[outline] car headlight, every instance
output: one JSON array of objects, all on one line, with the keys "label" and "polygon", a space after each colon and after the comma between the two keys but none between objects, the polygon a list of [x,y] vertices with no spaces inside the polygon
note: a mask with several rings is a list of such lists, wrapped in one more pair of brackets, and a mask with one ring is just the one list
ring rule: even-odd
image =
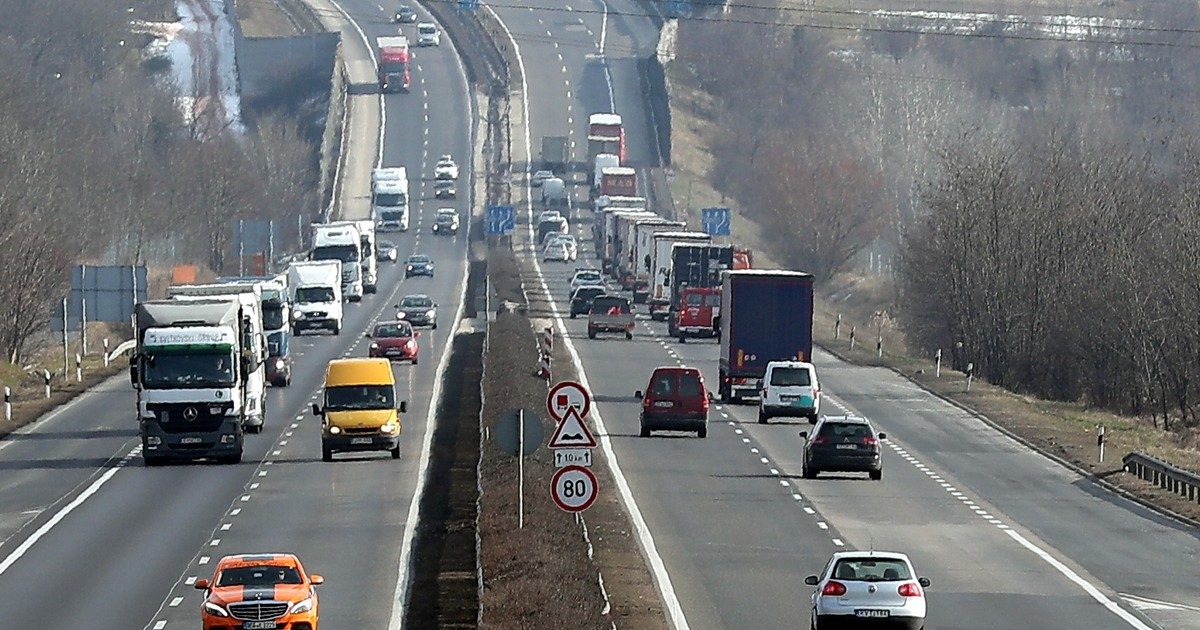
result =
[{"label": "car headlight", "polygon": [[210,601],[206,601],[203,606],[204,611],[212,615],[220,617],[229,617],[229,613],[222,607]]},{"label": "car headlight", "polygon": [[341,433],[341,431],[340,427],[334,426],[330,426],[328,430],[331,435],[337,435]]},{"label": "car headlight", "polygon": [[394,433],[398,426],[392,423],[381,425],[380,429],[381,433],[390,434]]},{"label": "car headlight", "polygon": [[407,314],[403,311],[399,311],[396,315],[397,319],[405,319]]},{"label": "car headlight", "polygon": [[427,317],[432,318],[436,317],[436,310],[432,309],[430,309],[426,314]]},{"label": "car headlight", "polygon": [[407,265],[406,269],[407,271],[411,271],[415,268],[411,265]]},{"label": "car headlight", "polygon": [[370,349],[374,350],[379,348],[379,346],[377,342],[372,342],[370,345]]},{"label": "car headlight", "polygon": [[297,614],[311,611],[313,607],[313,599],[310,597],[298,602],[291,607],[290,612],[292,614]]},{"label": "car headlight", "polygon": [[409,339],[406,344],[406,347],[411,350],[411,349],[415,348],[417,344],[416,343],[414,339]]}]

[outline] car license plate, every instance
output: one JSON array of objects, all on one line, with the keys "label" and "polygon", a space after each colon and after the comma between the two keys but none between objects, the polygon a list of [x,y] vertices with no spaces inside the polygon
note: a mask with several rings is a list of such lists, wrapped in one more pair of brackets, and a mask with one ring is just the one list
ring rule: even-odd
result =
[{"label": "car license plate", "polygon": [[199,437],[185,437],[180,440],[181,444],[197,444],[202,442],[202,439]]},{"label": "car license plate", "polygon": [[373,441],[371,437],[356,437],[350,439],[350,444],[354,445],[369,444]]},{"label": "car license plate", "polygon": [[279,627],[276,621],[246,621],[243,625],[244,630],[274,630]]},{"label": "car license plate", "polygon": [[888,618],[890,614],[889,610],[870,609],[855,609],[855,616],[861,618]]},{"label": "car license plate", "polygon": [[836,447],[837,449],[852,450],[857,449],[857,445],[853,444],[840,444]]},{"label": "car license plate", "polygon": [[675,404],[671,401],[656,401],[654,404],[655,407],[665,408],[666,407],[671,407]]}]

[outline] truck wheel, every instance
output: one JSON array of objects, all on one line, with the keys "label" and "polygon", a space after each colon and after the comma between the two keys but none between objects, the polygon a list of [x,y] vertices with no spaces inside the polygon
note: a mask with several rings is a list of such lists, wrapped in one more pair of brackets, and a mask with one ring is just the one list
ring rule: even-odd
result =
[{"label": "truck wheel", "polygon": [[570,319],[575,319],[576,317],[576,313],[572,312],[569,316]]},{"label": "truck wheel", "polygon": [[720,375],[719,396],[722,403],[728,403],[730,400],[730,388],[729,384],[725,382],[724,375]]},{"label": "truck wheel", "polygon": [[758,424],[767,424],[769,419],[769,415],[768,417],[760,407],[758,414]]},{"label": "truck wheel", "polygon": [[335,337],[336,336],[340,335],[341,325],[340,323],[335,323],[332,329],[332,333]]},{"label": "truck wheel", "polygon": [[627,340],[632,340],[633,338],[633,333],[629,331],[628,330],[625,334]]},{"label": "truck wheel", "polygon": [[322,462],[332,462],[333,451],[331,449],[323,447],[322,450]]},{"label": "truck wheel", "polygon": [[400,448],[401,447],[397,446],[390,450],[392,460],[393,459],[400,459]]},{"label": "truck wheel", "polygon": [[678,337],[679,343],[684,344],[686,344],[686,334],[685,334],[681,332]]},{"label": "truck wheel", "polygon": [[242,450],[239,450],[233,454],[220,458],[220,463],[229,464],[238,464],[241,462],[243,454]]}]

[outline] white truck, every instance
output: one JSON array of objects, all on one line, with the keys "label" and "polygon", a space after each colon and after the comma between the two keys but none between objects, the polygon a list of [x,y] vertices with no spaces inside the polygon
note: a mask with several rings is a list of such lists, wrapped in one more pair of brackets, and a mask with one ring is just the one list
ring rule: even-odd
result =
[{"label": "white truck", "polygon": [[349,300],[354,302],[361,301],[364,293],[362,269],[363,252],[360,234],[353,222],[344,222],[340,224],[314,224],[312,239],[313,247],[309,259],[314,261],[335,260],[341,263],[342,294]]},{"label": "white truck", "polygon": [[595,156],[593,171],[591,174],[590,183],[592,191],[599,191],[603,178],[603,171],[607,168],[620,167],[620,159],[618,155],[605,153]]},{"label": "white truck", "polygon": [[361,220],[357,221],[341,221],[331,222],[324,225],[337,226],[344,225],[354,227],[359,232],[361,247],[361,274],[364,293],[373,294],[377,292],[378,274],[378,266],[376,244],[375,223],[370,220]]},{"label": "white truck", "polygon": [[653,264],[654,235],[662,232],[683,230],[686,224],[679,221],[671,221],[658,216],[639,220],[633,222],[630,258],[633,274],[633,302],[638,304],[646,303],[649,295]]},{"label": "white truck", "polygon": [[680,231],[660,231],[652,235],[651,262],[652,275],[650,280],[648,300],[649,310],[652,319],[658,321],[665,320],[670,309],[672,296],[670,279],[672,275],[673,250],[676,245],[699,244],[708,244],[712,238],[704,232]]},{"label": "white truck", "polygon": [[292,332],[297,335],[307,329],[316,328],[328,329],[335,335],[339,335],[343,321],[343,304],[341,276],[341,265],[339,261],[326,260],[324,261],[299,261],[291,263],[288,270],[288,285],[291,292],[292,314]]},{"label": "white truck", "polygon": [[389,167],[376,169],[372,173],[372,217],[379,232],[403,232],[408,230],[410,221],[409,202],[409,184],[406,167]]},{"label": "white truck", "polygon": [[136,348],[130,359],[130,378],[137,395],[137,413],[144,465],[151,466],[174,460],[209,458],[226,463],[238,463],[242,458],[245,428],[256,393],[251,392],[246,379],[261,368],[255,348],[265,344],[252,333],[251,321],[255,314],[247,311],[242,300],[219,299],[159,300],[138,303],[135,310]]},{"label": "white truck", "polygon": [[263,294],[261,285],[257,283],[225,283],[201,285],[176,285],[168,288],[168,297],[177,301],[194,302],[206,302],[216,300],[225,300],[237,303],[242,313],[242,325],[246,337],[242,346],[242,355],[253,359],[254,369],[244,369],[245,399],[244,429],[249,433],[258,433],[262,431],[266,420],[266,391],[267,381],[266,370],[269,353],[263,317]]}]

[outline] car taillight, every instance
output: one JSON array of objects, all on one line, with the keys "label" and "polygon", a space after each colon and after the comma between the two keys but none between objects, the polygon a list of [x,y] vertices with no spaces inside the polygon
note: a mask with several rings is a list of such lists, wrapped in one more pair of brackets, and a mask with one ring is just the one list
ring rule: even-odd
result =
[{"label": "car taillight", "polygon": [[869,446],[873,446],[879,443],[877,439],[873,437],[863,437],[863,444]]},{"label": "car taillight", "polygon": [[919,584],[913,582],[910,582],[899,585],[898,589],[898,595],[905,597],[923,597],[923,593]]},{"label": "car taillight", "polygon": [[812,444],[819,445],[828,443],[828,439],[823,436],[817,436],[812,439]]},{"label": "car taillight", "polygon": [[822,596],[841,596],[846,594],[847,590],[846,586],[840,582],[832,581],[828,581],[822,590]]}]

